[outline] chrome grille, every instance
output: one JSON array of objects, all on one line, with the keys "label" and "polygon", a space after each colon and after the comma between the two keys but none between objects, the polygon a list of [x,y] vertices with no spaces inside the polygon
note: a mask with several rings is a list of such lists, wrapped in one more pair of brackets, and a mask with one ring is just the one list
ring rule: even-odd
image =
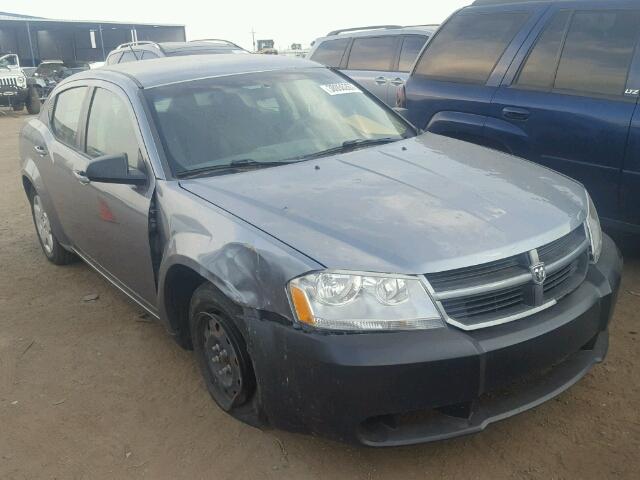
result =
[{"label": "chrome grille", "polygon": [[[464,329],[475,329],[504,323],[528,316],[555,305],[557,301],[577,288],[585,278],[588,265],[588,250],[589,244],[585,228],[581,226],[564,236],[537,249],[493,262],[449,271],[427,274],[426,276],[436,301],[447,317],[447,321]],[[532,267],[542,263],[546,271],[546,279],[541,283],[535,283]]]},{"label": "chrome grille", "polygon": [[0,86],[17,86],[17,78],[15,77],[3,77],[5,78],[0,78]]}]

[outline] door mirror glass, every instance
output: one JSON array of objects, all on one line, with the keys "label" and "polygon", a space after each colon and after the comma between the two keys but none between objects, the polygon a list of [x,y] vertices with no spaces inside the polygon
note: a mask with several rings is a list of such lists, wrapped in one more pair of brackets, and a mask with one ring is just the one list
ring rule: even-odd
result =
[{"label": "door mirror glass", "polygon": [[96,158],[88,165],[86,172],[86,177],[91,181],[101,183],[107,183],[133,185],[144,185],[147,181],[146,175],[138,170],[130,168],[127,156],[125,153],[117,155],[107,155]]}]

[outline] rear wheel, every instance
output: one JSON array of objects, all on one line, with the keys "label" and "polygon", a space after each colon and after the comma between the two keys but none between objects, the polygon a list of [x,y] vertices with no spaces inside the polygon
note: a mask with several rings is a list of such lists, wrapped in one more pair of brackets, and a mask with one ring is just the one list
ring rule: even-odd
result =
[{"label": "rear wheel", "polygon": [[[195,355],[204,378],[208,391],[217,404],[225,411],[240,417],[245,417],[248,412],[243,406],[249,403],[255,390],[255,381],[251,362],[244,339],[233,321],[221,308],[216,289],[210,284],[206,283],[199,287],[192,296],[190,311],[190,327]],[[253,423],[248,417],[241,419]],[[247,410],[253,410],[250,405]]]},{"label": "rear wheel", "polygon": [[50,223],[49,217],[42,203],[41,197],[35,192],[31,197],[32,214],[38,237],[42,250],[48,260],[57,265],[65,265],[73,262],[76,258],[74,254],[66,250],[58,241],[52,231]]},{"label": "rear wheel", "polygon": [[39,114],[41,107],[41,102],[39,93],[37,89],[33,86],[29,88],[28,95],[26,101],[25,101],[28,113],[31,114]]}]

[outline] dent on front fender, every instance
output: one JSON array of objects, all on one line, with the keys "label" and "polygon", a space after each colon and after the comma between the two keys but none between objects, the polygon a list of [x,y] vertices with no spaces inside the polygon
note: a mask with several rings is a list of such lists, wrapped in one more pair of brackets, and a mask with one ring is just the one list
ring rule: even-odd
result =
[{"label": "dent on front fender", "polygon": [[159,274],[159,304],[161,316],[169,330],[173,330],[165,308],[165,293],[168,272],[177,265],[189,268],[216,286],[220,292],[239,307],[275,314],[279,317],[293,321],[292,314],[285,288],[287,281],[308,271],[323,268],[320,264],[242,220],[181,188],[177,182],[158,182],[157,191],[159,222],[164,245]]}]

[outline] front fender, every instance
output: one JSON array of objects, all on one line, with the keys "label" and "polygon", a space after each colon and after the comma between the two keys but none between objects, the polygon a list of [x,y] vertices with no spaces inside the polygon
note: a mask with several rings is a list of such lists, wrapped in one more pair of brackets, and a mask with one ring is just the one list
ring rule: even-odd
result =
[{"label": "front fender", "polygon": [[167,308],[168,280],[172,269],[178,266],[189,268],[210,282],[233,303],[247,311],[262,312],[293,321],[285,286],[289,280],[304,273],[322,268],[321,265],[249,224],[184,190],[175,182],[158,182],[158,195],[160,228],[164,246],[158,276],[158,305],[162,321],[171,333],[176,332]]}]

